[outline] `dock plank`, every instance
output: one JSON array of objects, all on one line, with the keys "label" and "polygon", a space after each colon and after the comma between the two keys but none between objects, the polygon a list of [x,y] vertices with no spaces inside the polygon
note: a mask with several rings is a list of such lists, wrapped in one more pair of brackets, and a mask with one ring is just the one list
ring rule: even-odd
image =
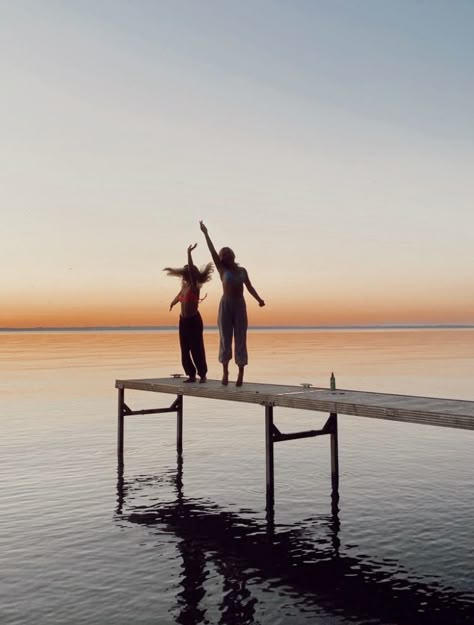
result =
[{"label": "dock plank", "polygon": [[224,386],[217,380],[210,380],[205,384],[184,384],[182,378],[149,378],[147,379],[117,379],[115,386],[119,389],[128,389],[169,394],[283,407],[321,412],[389,420],[469,430],[474,430],[474,401],[402,395],[342,389],[332,391],[326,388],[315,387],[305,388],[301,386],[246,382],[241,388],[231,384]]}]

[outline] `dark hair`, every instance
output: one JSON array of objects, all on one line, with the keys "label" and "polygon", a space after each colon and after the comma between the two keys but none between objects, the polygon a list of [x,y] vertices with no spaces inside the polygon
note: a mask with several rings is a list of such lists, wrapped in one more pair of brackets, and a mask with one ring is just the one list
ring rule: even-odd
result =
[{"label": "dark hair", "polygon": [[[221,248],[218,253],[221,263],[225,268],[230,269],[238,265],[239,264],[235,262],[235,254],[234,252],[231,248],[226,246],[226,247]],[[227,262],[222,258],[222,254],[230,256],[229,262]]]},{"label": "dark hair", "polygon": [[[192,268],[192,276],[195,282],[199,284],[203,284],[209,281],[214,270],[214,267],[212,263],[209,263],[199,269],[193,265]],[[190,282],[191,277],[190,272],[188,265],[183,266],[185,267],[179,268],[173,268],[167,267],[162,270],[166,271],[168,276],[178,277],[187,281]]]}]

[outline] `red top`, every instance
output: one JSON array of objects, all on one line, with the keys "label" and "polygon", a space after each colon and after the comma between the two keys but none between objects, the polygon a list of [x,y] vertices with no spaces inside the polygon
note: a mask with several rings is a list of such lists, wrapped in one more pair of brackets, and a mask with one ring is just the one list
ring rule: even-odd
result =
[{"label": "red top", "polygon": [[178,297],[178,301],[184,303],[190,302],[194,302],[199,303],[200,299],[199,294],[193,293],[192,291],[188,291],[184,296],[180,293]]}]

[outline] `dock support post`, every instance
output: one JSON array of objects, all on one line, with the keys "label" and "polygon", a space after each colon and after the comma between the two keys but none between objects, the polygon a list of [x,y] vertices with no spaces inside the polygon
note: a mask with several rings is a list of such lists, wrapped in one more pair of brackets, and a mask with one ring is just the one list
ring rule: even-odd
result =
[{"label": "dock support post", "polygon": [[119,471],[123,470],[124,448],[124,388],[118,388],[118,428],[117,451]]},{"label": "dock support post", "polygon": [[183,449],[183,395],[178,395],[176,400],[177,422],[177,454],[181,456]]},{"label": "dock support post", "polygon": [[269,405],[265,405],[265,435],[266,457],[266,487],[267,509],[267,513],[273,511],[274,501],[274,441],[273,432],[274,428],[273,421],[273,406]]},{"label": "dock support post", "polygon": [[337,502],[339,498],[339,474],[338,451],[338,426],[337,413],[330,413],[330,436],[331,458],[331,473],[332,495],[333,503]]}]

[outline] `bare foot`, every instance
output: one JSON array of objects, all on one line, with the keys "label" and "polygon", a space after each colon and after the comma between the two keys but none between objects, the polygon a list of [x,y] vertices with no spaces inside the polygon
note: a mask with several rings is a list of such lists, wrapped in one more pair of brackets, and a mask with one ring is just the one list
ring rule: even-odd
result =
[{"label": "bare foot", "polygon": [[222,382],[221,380],[222,385],[226,386],[228,385],[229,373],[228,366],[228,362],[224,362],[223,365],[223,373]]}]

